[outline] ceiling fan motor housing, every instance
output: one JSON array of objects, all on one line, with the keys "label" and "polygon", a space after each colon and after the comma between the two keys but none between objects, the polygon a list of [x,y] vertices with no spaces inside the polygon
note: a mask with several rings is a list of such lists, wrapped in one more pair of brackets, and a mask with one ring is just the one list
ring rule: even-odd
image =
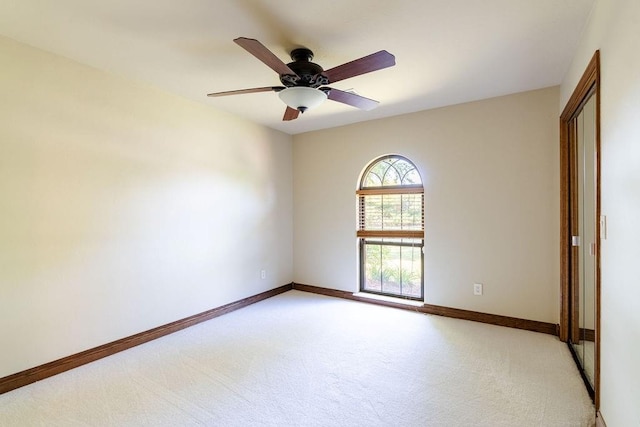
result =
[{"label": "ceiling fan motor housing", "polygon": [[310,62],[313,58],[313,52],[305,47],[292,50],[291,55],[293,62],[286,65],[297,75],[290,75],[286,74],[280,75],[280,81],[287,87],[292,87],[299,86],[315,88],[329,84],[329,80],[327,76],[323,74],[324,70],[320,65]]}]

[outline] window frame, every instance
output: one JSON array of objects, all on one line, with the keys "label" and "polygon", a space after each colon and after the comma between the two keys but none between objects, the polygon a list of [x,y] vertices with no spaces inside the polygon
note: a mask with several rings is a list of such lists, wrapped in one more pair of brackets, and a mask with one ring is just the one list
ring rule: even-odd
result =
[{"label": "window frame", "polygon": [[[405,299],[420,301],[424,301],[424,239],[420,239],[421,243],[416,244],[400,242],[398,243],[386,242],[379,240],[369,240],[372,238],[359,238],[358,247],[359,245],[359,264],[360,268],[359,281],[359,290],[360,292]],[[408,247],[419,248],[420,252],[420,292],[419,296],[413,296],[387,292],[382,291],[382,280],[381,283],[381,291],[377,291],[370,289],[365,289],[366,273],[366,267],[365,263],[366,257],[366,248],[367,244],[398,247]],[[399,285],[402,290],[402,281]]]},{"label": "window frame", "polygon": [[[387,155],[372,160],[362,174],[356,196],[358,201],[357,206],[358,226],[356,235],[358,239],[359,257],[359,288],[360,292],[389,296],[399,298],[424,301],[424,189],[420,175],[415,164],[405,157],[400,155]],[[402,247],[418,247],[420,251],[420,296],[402,295],[402,270],[400,266],[400,294],[384,292],[384,284],[381,277],[380,292],[366,288],[366,248],[368,244],[386,246]],[[421,229],[415,229],[416,223],[409,224],[412,229],[402,229],[402,219],[400,229],[384,229],[384,221],[379,229],[367,229],[367,212],[365,208],[367,196],[379,196],[389,195],[420,195],[420,201],[421,215],[419,220]],[[412,167],[403,177],[414,170],[420,180],[418,184],[367,186],[366,182],[368,175],[372,169],[382,162],[388,161],[390,159],[396,159],[407,163]],[[419,243],[413,242],[403,242],[405,238],[419,241]],[[400,239],[400,242],[389,242],[384,239]],[[384,174],[395,164],[395,162],[390,164]],[[381,180],[382,185],[385,180]]]}]

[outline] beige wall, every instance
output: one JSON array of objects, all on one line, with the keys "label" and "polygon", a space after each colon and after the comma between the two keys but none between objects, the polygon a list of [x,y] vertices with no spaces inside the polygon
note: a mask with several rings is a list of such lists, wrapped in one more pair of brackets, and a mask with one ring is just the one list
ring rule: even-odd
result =
[{"label": "beige wall", "polygon": [[601,121],[602,167],[601,174],[602,212],[607,218],[607,238],[601,242],[602,273],[601,294],[601,411],[608,426],[640,426],[640,297],[638,251],[640,239],[640,108],[640,3],[636,0],[598,0],[570,69],[561,86],[561,108],[565,105],[595,50],[601,50]]},{"label": "beige wall", "polygon": [[[0,42],[0,265],[0,377],[228,303],[290,282],[292,274],[292,137],[250,123],[212,109],[2,38]],[[267,270],[267,279],[260,279],[260,269]]]},{"label": "beige wall", "polygon": [[[423,178],[425,189],[425,294],[427,303],[535,320],[557,323],[559,316],[559,205],[558,103],[559,91],[556,87],[299,135],[294,137],[294,282],[350,291],[357,291],[356,206],[355,191],[361,171],[373,158],[390,153],[404,154],[417,165]],[[484,296],[473,296],[473,282],[484,283]]]}]

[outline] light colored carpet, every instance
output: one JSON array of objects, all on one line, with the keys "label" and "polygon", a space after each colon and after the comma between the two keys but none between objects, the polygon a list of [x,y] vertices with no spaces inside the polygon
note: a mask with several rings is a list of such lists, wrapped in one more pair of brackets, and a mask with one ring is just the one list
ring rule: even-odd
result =
[{"label": "light colored carpet", "polygon": [[567,348],[553,336],[359,303],[295,291],[291,291],[155,341],[0,396],[0,425],[5,426],[458,426],[591,426],[595,411]]}]

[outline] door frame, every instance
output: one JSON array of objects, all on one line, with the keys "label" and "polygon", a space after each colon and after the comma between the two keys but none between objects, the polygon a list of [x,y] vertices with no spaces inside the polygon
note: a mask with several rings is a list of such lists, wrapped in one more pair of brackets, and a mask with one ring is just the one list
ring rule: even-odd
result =
[{"label": "door frame", "polygon": [[599,407],[600,371],[600,293],[601,283],[600,260],[601,218],[601,190],[600,179],[601,175],[600,122],[600,53],[598,49],[594,54],[562,113],[560,117],[560,162],[561,198],[560,202],[561,224],[560,246],[561,268],[561,306],[559,336],[560,340],[566,342],[570,339],[572,332],[571,310],[573,297],[572,280],[574,273],[572,258],[576,256],[571,237],[574,231],[575,218],[572,218],[571,203],[575,195],[570,185],[572,172],[574,174],[572,146],[575,134],[572,124],[573,119],[578,115],[591,96],[595,96],[596,119],[595,128],[595,172],[596,186],[595,191],[596,203],[595,276],[595,326],[594,395],[594,403],[597,411]]}]

